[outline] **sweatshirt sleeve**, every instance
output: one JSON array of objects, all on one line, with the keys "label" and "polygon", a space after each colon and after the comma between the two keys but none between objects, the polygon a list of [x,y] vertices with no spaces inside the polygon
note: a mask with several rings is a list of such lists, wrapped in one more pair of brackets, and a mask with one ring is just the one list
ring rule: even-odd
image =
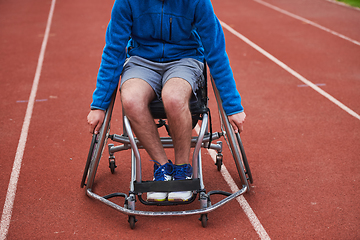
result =
[{"label": "sweatshirt sleeve", "polygon": [[93,101],[91,104],[91,109],[97,109],[106,110],[110,103],[111,97],[119,82],[120,75],[122,71],[126,56],[126,46],[130,35],[132,23],[131,18],[131,10],[127,0],[116,0],[113,7],[110,21],[108,25],[105,37],[105,46],[103,50],[102,58],[97,78],[96,88],[93,94]]},{"label": "sweatshirt sleeve", "polygon": [[200,0],[196,8],[195,15],[195,21],[196,29],[201,39],[205,52],[205,58],[209,67],[211,75],[213,76],[216,87],[219,91],[220,97],[223,103],[223,108],[227,115],[231,115],[245,111],[244,110],[241,104],[241,98],[239,93],[237,90],[236,85],[230,65],[229,59],[226,52],[225,45],[225,37],[220,23],[215,14],[210,0]]}]

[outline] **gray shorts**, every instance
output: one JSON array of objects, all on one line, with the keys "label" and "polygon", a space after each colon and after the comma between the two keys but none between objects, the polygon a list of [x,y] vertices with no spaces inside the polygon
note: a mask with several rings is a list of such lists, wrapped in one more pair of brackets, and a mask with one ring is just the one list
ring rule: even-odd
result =
[{"label": "gray shorts", "polygon": [[197,60],[190,58],[186,58],[179,60],[163,63],[154,62],[137,56],[132,56],[126,60],[121,76],[121,86],[126,81],[133,78],[138,78],[143,80],[147,82],[154,90],[158,98],[161,99],[161,92],[162,88],[167,81],[172,78],[181,78],[187,81],[191,86],[194,94],[196,97],[196,90],[203,85],[204,81],[203,70],[204,64]]}]

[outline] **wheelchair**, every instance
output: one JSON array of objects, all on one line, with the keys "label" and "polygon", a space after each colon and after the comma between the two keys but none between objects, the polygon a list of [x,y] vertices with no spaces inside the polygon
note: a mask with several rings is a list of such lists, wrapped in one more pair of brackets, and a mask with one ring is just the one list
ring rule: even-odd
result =
[{"label": "wheelchair", "polygon": [[[97,200],[127,215],[130,228],[133,229],[137,221],[136,216],[178,216],[199,214],[201,223],[203,227],[207,227],[208,216],[207,214],[243,194],[250,191],[250,186],[253,182],[253,180],[240,135],[234,132],[223,109],[219,93],[210,74],[207,73],[207,68],[205,64],[203,76],[204,74],[205,84],[197,90],[197,100],[190,103],[190,109],[192,117],[193,128],[201,121],[200,128],[198,136],[193,136],[191,140],[191,147],[194,148],[193,153],[192,162],[193,172],[192,179],[162,182],[163,181],[142,181],[141,158],[139,150],[143,148],[138,139],[134,137],[129,120],[123,114],[123,133],[120,135],[113,133],[110,134],[110,123],[117,91],[116,89],[112,96],[111,102],[106,112],[104,121],[98,134],[93,134],[87,159],[81,183],[81,188],[86,187],[86,193],[89,197]],[[216,151],[216,166],[218,171],[221,171],[223,158],[222,149],[223,145],[221,141],[214,143],[212,141],[224,138],[235,162],[242,186],[240,190],[234,193],[218,190],[214,190],[206,192],[203,180],[202,167],[201,149],[212,149]],[[128,193],[115,192],[104,196],[99,195],[93,191],[95,176],[104,150],[108,140],[112,142],[108,144],[109,162],[109,166],[111,173],[115,172],[116,165],[115,160],[114,153],[126,150],[131,150],[131,171],[130,188]],[[172,202],[168,201],[156,202],[149,202],[142,197],[145,192],[173,192],[175,191],[192,191],[193,195],[191,199],[185,202]],[[200,204],[200,208],[181,211],[144,211],[135,209],[136,198],[141,203],[145,205],[155,205],[164,206],[184,204],[190,204],[197,198]],[[212,132],[212,128],[210,111],[208,107],[208,83],[209,78],[211,83],[217,103],[221,126],[221,132]],[[159,119],[158,127],[166,126],[166,115],[161,101],[155,100],[149,106],[152,115],[154,119]],[[164,148],[173,148],[173,143],[169,133],[169,136],[160,138],[162,144]],[[225,197],[216,203],[212,203],[210,197],[213,195],[221,195]],[[118,197],[124,198],[124,205],[120,205],[111,200]],[[113,143],[120,144],[116,146]]]}]

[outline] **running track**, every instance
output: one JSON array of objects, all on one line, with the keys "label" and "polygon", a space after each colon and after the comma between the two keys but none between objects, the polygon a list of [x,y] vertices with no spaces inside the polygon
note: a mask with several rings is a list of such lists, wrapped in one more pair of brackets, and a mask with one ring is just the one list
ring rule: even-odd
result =
[{"label": "running track", "polygon": [[[91,137],[85,124],[104,41],[104,35],[113,1],[86,1],[86,5],[77,1],[21,0],[2,0],[0,4],[0,99],[0,125],[2,140],[0,144],[0,204],[3,208],[1,223],[0,239],[43,239],[162,239],[203,239],[360,239],[360,233],[360,147],[360,11],[325,0],[303,0],[299,1],[279,0],[213,0],[214,8],[225,29],[228,53],[248,117],[242,137],[255,181],[251,192],[209,214],[208,227],[203,230],[197,216],[148,218],[140,216],[135,230],[130,230],[126,216],[88,198],[79,186]],[[96,180],[98,193],[128,190],[130,161],[120,162],[120,158],[128,159],[126,153],[116,157],[118,166],[115,176],[109,173],[106,161],[101,161]],[[209,190],[219,189],[231,191],[228,183],[216,169],[209,154],[205,152],[204,163],[205,187]],[[222,174],[238,183],[238,177],[229,153],[224,152],[224,162],[228,173]],[[112,122],[112,129],[121,131],[121,109],[117,103]],[[151,163],[144,161],[144,169],[151,169]],[[218,130],[217,119],[214,112],[214,128]],[[151,174],[144,171],[144,178],[150,178]],[[210,100],[210,107],[216,103]],[[138,203],[136,208],[144,208]]]}]

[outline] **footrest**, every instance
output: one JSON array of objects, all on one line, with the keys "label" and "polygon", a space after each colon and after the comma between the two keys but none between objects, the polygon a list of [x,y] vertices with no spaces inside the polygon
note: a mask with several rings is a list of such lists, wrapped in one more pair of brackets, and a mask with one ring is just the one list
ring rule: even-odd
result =
[{"label": "footrest", "polygon": [[187,179],[187,180],[165,181],[150,181],[134,182],[134,192],[135,194],[139,193],[150,192],[166,192],[187,191],[195,191],[200,190],[200,180],[198,179]]}]

